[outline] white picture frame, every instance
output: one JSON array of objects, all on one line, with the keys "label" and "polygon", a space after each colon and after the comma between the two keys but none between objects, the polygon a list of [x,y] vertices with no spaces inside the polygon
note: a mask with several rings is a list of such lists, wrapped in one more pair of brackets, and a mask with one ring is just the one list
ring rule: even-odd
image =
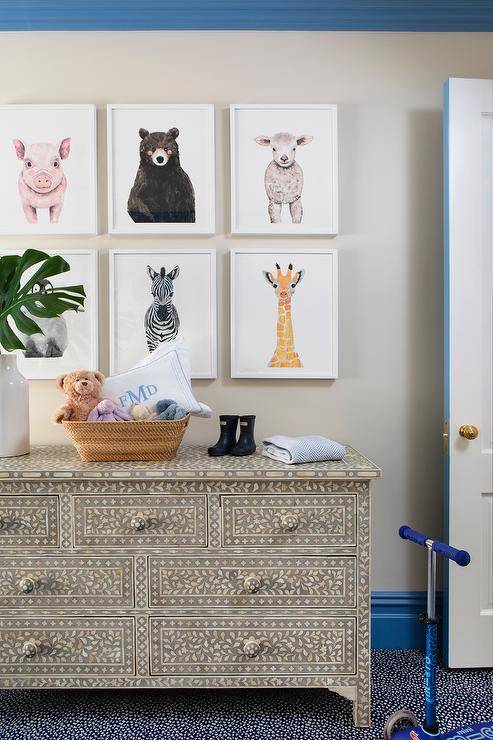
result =
[{"label": "white picture frame", "polygon": [[[109,264],[110,374],[124,372],[145,358],[149,352],[144,324],[147,309],[153,302],[150,277],[147,271],[148,264],[157,274],[163,266],[168,274],[177,265],[180,269],[178,276],[173,279],[174,295],[172,301],[177,311],[180,323],[177,339],[183,338],[190,351],[191,378],[217,378],[217,306],[216,251],[212,249],[164,248],[141,249],[112,249],[109,253]],[[132,303],[123,297],[126,288],[131,289]]]},{"label": "white picture frame", "polygon": [[[108,104],[107,109],[108,204],[108,233],[115,234],[160,235],[165,234],[213,234],[215,230],[215,155],[214,106],[210,104]],[[179,180],[183,195],[183,210],[174,212],[172,216],[160,214],[161,219],[176,218],[194,218],[194,221],[171,221],[147,222],[134,220],[147,218],[148,214],[142,212],[151,204],[145,202],[148,196],[142,197],[141,208],[133,204],[132,213],[139,215],[130,216],[129,198],[138,199],[137,190],[142,191],[136,180],[137,172],[141,172],[140,145],[144,143],[140,130],[169,134],[174,127],[180,132],[175,136],[150,140],[149,156],[153,163],[152,146],[157,143],[161,158],[150,171],[145,169],[144,177],[149,181],[148,174],[160,177],[169,165],[167,152],[171,152],[170,161],[173,156],[173,149],[167,149],[167,142],[178,146],[181,171],[187,174]],[[164,187],[161,179],[156,179],[156,187]],[[192,212],[189,201],[193,197],[194,209]],[[161,192],[155,199],[162,203]],[[152,218],[158,218],[153,210]],[[193,194],[189,193],[191,183]]]},{"label": "white picture frame", "polygon": [[[84,307],[82,312],[66,311],[61,315],[66,328],[68,343],[61,357],[25,357],[22,350],[16,350],[18,369],[29,380],[54,379],[59,375],[78,369],[99,370],[99,309],[98,252],[94,249],[63,249],[50,250],[39,248],[50,256],[58,255],[67,260],[71,267],[70,271],[54,276],[48,280],[54,285],[65,286],[83,284],[86,292]],[[24,250],[1,249],[0,254],[23,254]],[[41,265],[37,264],[25,273],[23,282],[33,274]],[[45,340],[49,336],[45,327]],[[32,317],[35,322],[40,322],[36,317]]]},{"label": "white picture frame", "polygon": [[[230,253],[231,325],[231,378],[334,379],[338,377],[338,254],[336,249],[298,248],[294,244],[292,248],[234,248]],[[301,367],[271,367],[270,363],[283,343],[287,353],[295,353],[301,363]],[[280,265],[283,278],[288,274],[288,266],[292,264],[291,280],[295,287],[294,292],[289,291],[289,306],[285,301],[280,308],[281,297],[275,292],[287,286],[277,282],[276,262]],[[289,339],[289,325],[285,324],[288,331],[283,337],[277,338],[278,320],[291,320],[291,334]],[[271,271],[272,283],[264,274]],[[320,318],[314,326],[313,321],[317,314]],[[298,283],[298,274],[303,271]]]},{"label": "white picture frame", "polygon": [[0,234],[15,235],[95,235],[98,231],[97,197],[96,108],[94,104],[0,104],[0,156],[3,171],[0,186]]},{"label": "white picture frame", "polygon": [[[230,104],[231,209],[231,234],[284,235],[334,235],[338,233],[338,161],[337,104]],[[275,196],[270,201],[266,191]],[[281,156],[287,158],[285,163],[280,161]],[[274,134],[282,137],[275,141]],[[280,220],[272,223],[271,218]]]}]

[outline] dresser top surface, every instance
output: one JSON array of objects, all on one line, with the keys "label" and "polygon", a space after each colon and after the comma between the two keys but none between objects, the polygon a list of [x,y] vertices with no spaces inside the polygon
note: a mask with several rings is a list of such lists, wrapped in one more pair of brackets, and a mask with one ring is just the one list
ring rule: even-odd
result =
[{"label": "dresser top surface", "polygon": [[31,478],[56,479],[74,478],[79,479],[111,478],[130,479],[165,479],[208,480],[221,479],[304,479],[308,478],[331,479],[345,479],[350,478],[367,479],[380,477],[381,471],[375,464],[351,447],[347,446],[347,453],[344,460],[292,465],[276,462],[258,453],[240,458],[229,456],[214,458],[208,457],[206,446],[184,445],[179,449],[175,459],[168,461],[144,462],[81,462],[73,447],[66,445],[56,446],[33,446],[29,455],[0,459],[0,479],[27,479]]}]

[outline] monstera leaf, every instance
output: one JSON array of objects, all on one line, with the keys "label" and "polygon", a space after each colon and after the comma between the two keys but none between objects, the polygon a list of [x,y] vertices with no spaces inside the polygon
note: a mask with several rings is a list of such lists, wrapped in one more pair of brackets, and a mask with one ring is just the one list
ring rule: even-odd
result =
[{"label": "monstera leaf", "polygon": [[[40,318],[54,318],[69,310],[77,311],[84,305],[85,293],[82,285],[63,287],[52,286],[49,292],[32,292],[34,287],[42,281],[70,270],[69,264],[61,256],[52,256],[37,250],[29,249],[22,255],[7,255],[0,257],[0,345],[8,352],[18,349],[25,349],[24,345],[13,329],[13,324],[21,334],[31,335],[42,332],[37,323],[26,314]],[[22,277],[26,271],[39,264],[39,268],[22,284]]]}]

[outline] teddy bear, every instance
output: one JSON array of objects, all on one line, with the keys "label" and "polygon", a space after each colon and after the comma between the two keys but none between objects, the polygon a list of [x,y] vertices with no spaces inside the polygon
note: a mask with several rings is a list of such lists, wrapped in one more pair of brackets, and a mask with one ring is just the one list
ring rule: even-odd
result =
[{"label": "teddy bear", "polygon": [[151,132],[141,127],[138,132],[141,139],[139,150],[140,162],[133,186],[130,192],[127,205],[128,214],[135,223],[153,222],[164,223],[195,223],[195,194],[191,180],[180,164],[179,149],[176,140],[180,131],[174,127],[165,132]]},{"label": "teddy bear", "polygon": [[77,371],[59,376],[56,381],[58,386],[65,394],[67,398],[66,402],[54,413],[52,420],[55,424],[64,421],[86,421],[90,412],[103,398],[101,394],[102,389],[102,385],[105,379],[103,373],[84,370]]}]

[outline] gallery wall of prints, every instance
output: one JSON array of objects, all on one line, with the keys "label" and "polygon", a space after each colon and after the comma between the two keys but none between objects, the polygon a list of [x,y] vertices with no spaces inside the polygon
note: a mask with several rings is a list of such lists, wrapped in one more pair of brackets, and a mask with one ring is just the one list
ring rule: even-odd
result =
[{"label": "gallery wall of prints", "polygon": [[[41,283],[32,290],[49,290],[54,285],[83,284],[88,296],[83,310],[50,321],[39,335],[25,339],[26,351],[20,353],[20,370],[30,379],[51,378],[78,367],[102,368],[112,373],[125,372],[162,343],[180,338],[189,346],[193,378],[214,379],[218,374],[218,322],[228,322],[228,316],[217,316],[218,289],[229,291],[230,318],[229,346],[220,348],[230,359],[229,373],[232,378],[293,379],[338,377],[338,277],[337,252],[329,239],[338,231],[337,109],[336,105],[283,105],[231,104],[229,113],[230,183],[229,203],[215,189],[216,148],[213,104],[109,104],[106,109],[107,223],[98,212],[96,107],[90,104],[34,104],[0,105],[0,151],[4,171],[0,183],[0,230],[3,235],[44,237],[30,246],[65,257],[71,266],[71,272]],[[216,279],[215,215],[217,206],[230,209],[230,231],[238,244],[229,253],[229,286]],[[97,235],[106,234],[109,256],[102,275]],[[245,234],[272,238],[270,247],[241,244]],[[319,236],[312,248],[300,247],[296,237]],[[111,248],[112,235],[127,235],[128,246]],[[70,248],[70,236],[84,237],[87,248]],[[180,236],[195,235],[195,248],[180,246]],[[1,253],[23,252],[2,244]],[[99,353],[100,333],[109,340]]]}]

